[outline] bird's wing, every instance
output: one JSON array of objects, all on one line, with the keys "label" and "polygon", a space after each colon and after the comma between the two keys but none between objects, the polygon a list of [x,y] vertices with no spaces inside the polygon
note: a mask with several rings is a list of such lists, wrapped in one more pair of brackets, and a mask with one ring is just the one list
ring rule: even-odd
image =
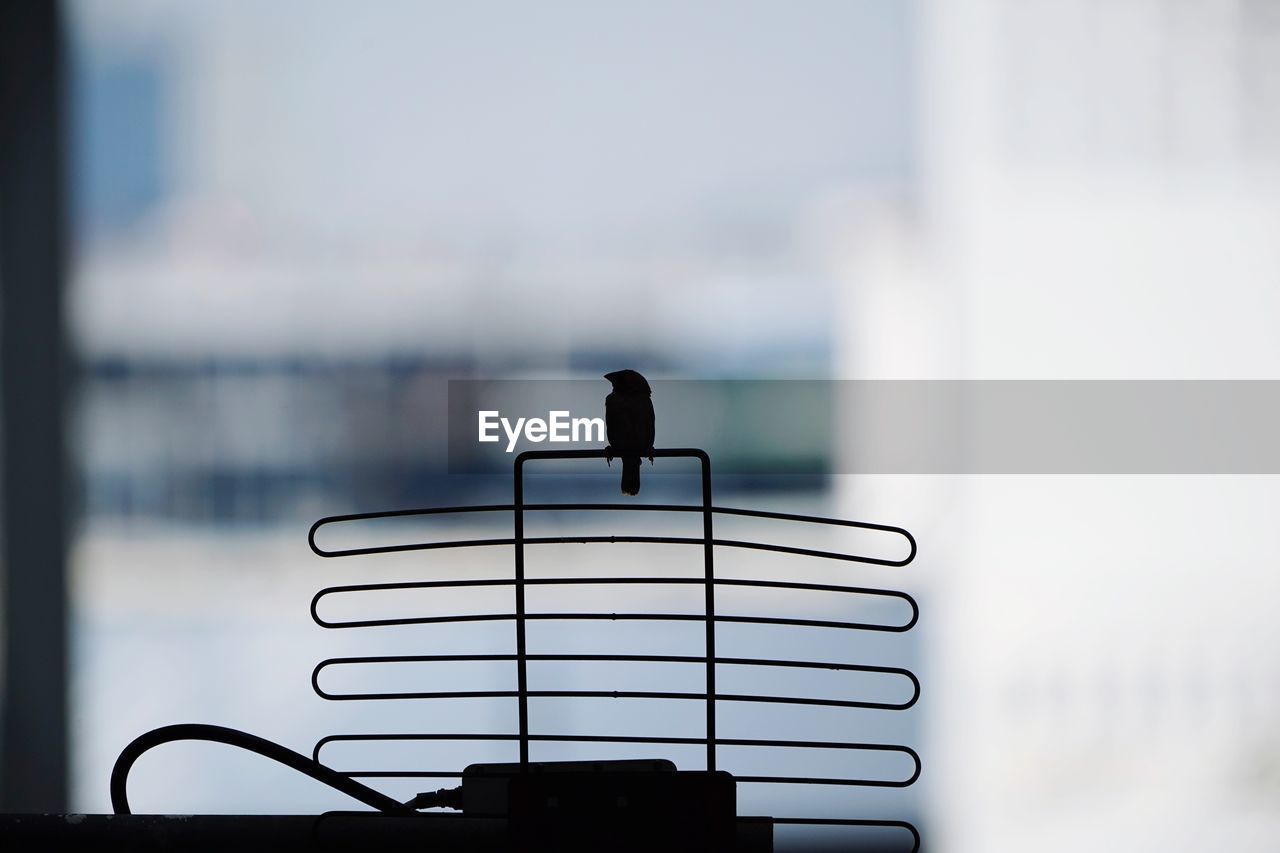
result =
[{"label": "bird's wing", "polygon": [[615,393],[610,394],[606,399],[606,429],[609,443],[616,451],[638,453],[647,450],[651,444],[646,439],[646,428],[644,405],[649,403],[647,398],[638,398],[634,395]]},{"label": "bird's wing", "polygon": [[607,439],[609,444],[615,448],[624,444],[624,435],[625,429],[624,422],[625,418],[616,393],[610,393],[605,399],[605,412]]}]

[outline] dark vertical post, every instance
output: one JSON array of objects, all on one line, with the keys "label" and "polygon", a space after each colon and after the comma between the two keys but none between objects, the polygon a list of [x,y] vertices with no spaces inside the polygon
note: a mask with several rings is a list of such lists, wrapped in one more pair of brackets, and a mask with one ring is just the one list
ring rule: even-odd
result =
[{"label": "dark vertical post", "polygon": [[706,453],[699,450],[697,454],[701,463],[704,553],[705,600],[706,695],[707,769],[713,772],[716,768],[716,657],[715,634],[715,597],[713,519],[710,460]]},{"label": "dark vertical post", "polygon": [[63,402],[64,337],[61,295],[63,274],[63,107],[60,3],[37,0],[11,0],[0,4],[0,455],[3,496],[3,599],[4,660],[0,734],[0,810],[11,812],[64,812],[67,807],[67,698]]},{"label": "dark vertical post", "polygon": [[519,736],[519,749],[521,769],[526,769],[529,759],[529,739],[525,621],[524,558],[523,479],[524,454],[520,454],[514,464],[514,501],[513,505],[514,527],[515,594],[516,616],[516,643],[518,694]]}]

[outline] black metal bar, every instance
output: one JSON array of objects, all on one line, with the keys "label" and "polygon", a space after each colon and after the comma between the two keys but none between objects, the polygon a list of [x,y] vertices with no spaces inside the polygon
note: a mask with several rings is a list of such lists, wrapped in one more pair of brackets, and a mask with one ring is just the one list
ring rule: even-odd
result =
[{"label": "black metal bar", "polygon": [[[315,535],[323,526],[353,521],[377,520],[401,517],[513,511],[514,504],[432,508],[332,516],[320,519],[312,525],[308,537],[309,546],[315,555],[327,558],[356,556],[458,547],[472,547],[514,544],[512,539],[497,538],[406,544],[335,550],[321,549],[315,542]],[[838,526],[892,533],[904,537],[910,548],[908,555],[900,561],[836,552],[733,540],[712,540],[715,545],[750,548],[901,568],[913,561],[918,547],[910,532],[900,527],[816,516],[711,506],[712,513]],[[523,511],[614,511],[705,512],[704,506],[660,504],[614,504],[565,503],[561,504],[526,504]],[[703,544],[702,537],[549,537],[527,538],[525,544],[547,544],[623,542],[689,544]]]},{"label": "black metal bar", "polygon": [[[909,704],[783,696],[744,694],[717,694],[709,698],[714,702],[720,701],[771,704],[788,704],[822,707],[856,708],[879,710],[905,710]],[[687,700],[708,701],[708,696],[703,693],[660,691],[527,690],[523,695],[531,698],[587,698]],[[444,691],[409,693],[368,693],[346,694],[318,693],[323,698],[333,701],[412,699],[418,700],[492,698],[516,698],[523,694],[516,691],[493,690],[489,691]]]},{"label": "black metal bar", "polygon": [[[457,699],[517,698],[520,727],[513,733],[333,734],[317,742],[312,753],[318,762],[322,747],[335,742],[390,741],[493,741],[518,744],[521,771],[527,768],[532,743],[610,743],[705,747],[708,769],[716,769],[718,747],[861,750],[898,753],[910,759],[913,769],[907,778],[883,779],[766,775],[737,776],[739,782],[754,784],[901,788],[913,784],[921,773],[920,755],[905,745],[837,741],[718,738],[716,730],[717,701],[752,702],[901,711],[915,706],[920,696],[920,682],[909,669],[834,662],[717,656],[716,624],[722,622],[904,633],[917,625],[920,607],[909,593],[861,586],[715,577],[714,550],[719,546],[892,567],[908,565],[918,553],[914,537],[903,528],[815,516],[713,506],[709,456],[697,449],[655,450],[654,457],[687,457],[701,460],[702,499],[699,505],[619,503],[524,503],[523,466],[529,460],[604,458],[604,451],[528,451],[515,457],[513,504],[437,508],[332,516],[315,522],[307,538],[314,553],[324,557],[512,545],[516,567],[512,577],[344,585],[321,589],[311,600],[311,614],[319,626],[339,628],[489,621],[514,621],[517,639],[515,654],[455,654],[343,657],[324,660],[311,673],[316,694],[332,700]],[[530,698],[681,700],[706,703],[705,737],[660,737],[616,735],[542,735],[530,732],[528,704]],[[704,655],[530,654],[527,647],[528,622],[554,620],[642,620],[703,623],[705,636]],[[571,543],[595,544],[624,543],[702,545],[705,560],[702,577],[624,577],[526,578],[525,546]],[[517,689],[350,693],[328,693],[319,686],[320,673],[331,667],[372,664],[472,662],[513,660],[517,666]],[[719,666],[785,667],[884,674],[910,681],[911,697],[897,703],[766,694],[717,693],[715,672]],[[897,624],[725,614],[716,611],[715,592],[718,585],[875,596],[901,600],[911,609],[908,621]],[[319,603],[330,595],[396,590],[495,587],[511,585],[516,595],[514,612],[330,621],[319,616]],[[330,551],[319,548],[314,539],[324,525],[365,520],[507,511],[513,514],[513,537],[398,544]],[[529,690],[529,663],[558,661],[675,663],[705,666],[705,691]],[[703,611],[683,613],[527,612],[527,586],[629,585],[703,585]],[[715,514],[857,528],[900,535],[910,549],[904,558],[894,559],[736,539],[715,539],[713,526]],[[702,536],[525,536],[525,512],[699,512],[703,521]],[[911,833],[918,849],[919,833],[905,821],[781,817],[775,823],[901,828]],[[370,769],[343,773],[350,778],[459,778],[462,771],[425,770],[385,771]]]},{"label": "black metal bar", "polygon": [[[832,700],[750,694],[716,694],[715,701],[757,702],[895,710],[907,710],[919,700],[920,684],[915,675],[903,668],[829,662],[746,658],[715,658],[715,665],[820,669],[835,671],[876,673],[906,678],[912,685],[912,695],[907,701],[895,703],[848,700]],[[335,701],[410,699],[513,697],[518,694],[513,691],[491,691],[332,693],[319,686],[320,673],[329,667],[389,663],[433,663],[499,661],[515,661],[517,656],[504,654],[480,654],[476,655],[427,655],[371,656],[332,658],[322,661],[313,669],[311,681],[314,692],[322,698]],[[669,655],[538,654],[526,654],[526,661],[544,662],[567,661],[591,662],[706,663],[702,657]],[[623,691],[563,692],[539,691],[528,694],[541,697],[590,696],[620,698],[656,698],[705,699],[707,695],[698,693],[668,692],[659,697],[652,694]]]},{"label": "black metal bar", "polygon": [[[401,582],[334,586],[322,589],[312,600],[316,600],[325,595],[338,593],[400,589],[415,589],[513,585],[515,581],[502,578]],[[715,581],[718,586],[752,586],[887,596],[912,601],[910,594],[876,588],[798,582],[749,579],[720,578]],[[661,576],[628,577],[542,578],[526,578],[525,585],[590,585],[635,584],[674,585],[704,583],[703,579]]]},{"label": "black metal bar", "polygon": [[[478,579],[459,581],[450,580],[350,585],[323,588],[312,597],[311,610],[313,621],[325,628],[360,627],[394,624],[422,624],[414,617],[408,621],[396,620],[364,620],[353,622],[331,622],[319,616],[318,607],[321,600],[327,596],[351,593],[414,589],[436,589],[512,585],[515,581],[503,579]],[[917,622],[919,610],[914,598],[904,592],[863,587],[747,579],[716,579],[715,584],[722,586],[762,587],[806,591],[816,591],[875,596],[902,600],[911,608],[912,618],[902,626],[874,626],[862,629],[904,632],[911,629]],[[702,584],[705,580],[697,578],[635,577],[619,578],[553,578],[525,579],[525,585],[601,585],[624,584],[649,585],[683,585]],[[454,619],[465,620],[469,617],[425,617],[432,621]],[[492,614],[484,619],[502,619],[504,614]],[[845,623],[842,627],[861,627],[860,623]],[[608,618],[625,618],[625,614],[609,614]]]},{"label": "black metal bar", "polygon": [[[888,626],[869,623],[828,620],[732,615],[716,615],[713,621],[729,623],[831,628],[836,629],[902,633],[910,630],[911,624],[900,626]],[[354,628],[517,620],[516,614],[496,613],[451,616],[414,617],[336,622],[320,621],[320,626],[328,628]],[[565,612],[561,613],[524,613],[524,622],[554,620],[577,621],[705,621],[703,614],[642,613]]]},{"label": "black metal bar", "polygon": [[[736,540],[712,539],[712,545],[761,550],[884,566],[902,566],[902,562],[822,550]],[[321,553],[326,557],[348,557],[412,551],[444,549],[458,547],[472,547],[510,545],[514,543],[514,539],[493,538],[388,546],[380,546]],[[523,544],[613,544],[624,543],[685,544],[702,545],[705,541],[700,537],[672,537],[612,535],[608,536],[540,537],[526,537]]]},{"label": "black metal bar", "polygon": [[[510,512],[515,506],[511,504],[485,504],[480,505],[419,508],[336,515],[322,518],[313,524],[310,535],[313,543],[315,532],[325,525],[357,521],[422,516],[491,512]],[[914,537],[904,528],[867,522],[773,511],[723,507],[713,507],[714,513],[760,518],[803,522],[888,532],[903,536],[914,545]],[[574,511],[591,512],[600,511],[703,512],[703,507],[699,505],[672,504],[569,502],[565,503],[525,503],[525,512],[548,511]],[[327,556],[326,552],[317,550],[318,555]]]},{"label": "black metal bar", "polygon": [[[372,663],[509,661],[517,659],[513,654],[453,654],[449,655],[424,655],[370,656],[330,658],[317,665],[316,672],[330,665]],[[902,668],[831,662],[745,658],[716,658],[714,662],[718,665],[796,667],[842,671],[854,671],[901,675],[911,677],[910,671]],[[671,662],[682,663],[703,663],[705,659],[699,656],[663,655],[548,654],[526,654],[527,661]]]},{"label": "black metal bar", "polygon": [[[559,544],[608,544],[631,543],[704,545],[704,539],[700,537],[610,535],[598,536],[525,537],[522,542],[526,545]],[[718,546],[760,550],[860,563],[896,567],[905,563],[837,552],[739,540],[713,539],[711,544]],[[320,553],[325,557],[345,557],[460,547],[514,545],[514,539],[492,538],[389,546],[381,546]]]},{"label": "black metal bar", "polygon": [[[514,516],[516,596],[517,672],[519,696],[519,721],[521,736],[520,750],[522,767],[528,764],[528,704],[524,584],[524,535],[523,466],[529,460],[607,458],[607,451],[601,450],[527,451],[518,454],[514,462]],[[702,449],[654,449],[649,456],[665,458],[698,458],[701,463],[704,528],[703,544],[706,592],[707,682],[708,770],[715,770],[714,744],[715,722],[715,674],[711,660],[714,656],[714,577],[711,511],[712,507],[711,496],[710,458]],[[538,537],[535,541],[544,544],[560,537]],[[609,537],[608,542],[628,541],[626,537]],[[565,538],[564,542],[575,542],[579,540]]]},{"label": "black metal bar", "polygon": [[705,597],[706,713],[707,771],[716,771],[716,663],[716,627],[713,522],[710,459],[706,453],[700,450],[696,452],[701,463],[703,519]]},{"label": "black metal bar", "polygon": [[[908,787],[916,781],[916,777],[904,781],[890,780],[869,780],[828,777],[772,776],[743,776],[735,775],[734,780],[739,783],[750,784],[782,784],[857,787],[878,787],[899,788]],[[420,778],[462,778],[462,771],[390,771],[360,770],[358,771],[343,771],[342,775],[351,778],[393,778],[397,779]]]},{"label": "black metal bar", "polygon": [[[894,752],[905,756],[913,763],[912,773],[905,779],[883,779],[873,780],[836,777],[781,776],[758,775],[734,777],[737,781],[761,784],[792,784],[907,788],[918,780],[922,767],[918,753],[905,745],[830,741],[726,738],[716,740],[713,745],[750,748],[819,749],[872,752]],[[319,763],[322,748],[331,743],[461,741],[516,741],[521,738],[518,734],[486,733],[379,733],[331,735],[320,739],[313,749],[313,759]],[[596,743],[700,746],[708,743],[704,738],[607,735],[530,734],[528,740],[549,743]],[[414,778],[419,776],[444,777],[461,776],[461,771],[377,771],[337,771],[352,777]]]},{"label": "black metal bar", "polygon": [[[318,750],[331,743],[346,742],[415,741],[503,741],[512,742],[520,740],[518,733],[450,733],[429,732],[425,733],[350,733],[327,735],[318,740],[312,754],[318,760]],[[716,743],[728,746],[858,750],[881,752],[899,752],[912,758],[913,762],[919,762],[919,755],[909,747],[903,745],[838,741],[816,741],[769,739],[719,738]],[[638,743],[688,745],[704,745],[707,739],[696,737],[609,735],[530,734],[530,741],[586,743]]]},{"label": "black metal bar", "polygon": [[526,769],[529,762],[528,700],[525,598],[523,499],[523,465],[526,455],[522,453],[516,459],[514,465],[514,562],[516,613],[516,639],[519,734],[519,759],[522,770]]}]

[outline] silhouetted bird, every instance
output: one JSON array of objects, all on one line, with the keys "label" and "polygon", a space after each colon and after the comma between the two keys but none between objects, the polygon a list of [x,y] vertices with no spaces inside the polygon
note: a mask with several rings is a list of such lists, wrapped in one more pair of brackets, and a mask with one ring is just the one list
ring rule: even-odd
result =
[{"label": "silhouetted bird", "polygon": [[652,463],[655,434],[655,414],[651,399],[651,389],[644,377],[634,370],[627,369],[608,373],[604,377],[612,383],[612,391],[605,399],[606,428],[609,445],[606,449],[607,461],[611,461],[614,455],[622,457],[623,466],[620,491],[628,495],[636,495],[640,488],[640,456],[648,456]]}]

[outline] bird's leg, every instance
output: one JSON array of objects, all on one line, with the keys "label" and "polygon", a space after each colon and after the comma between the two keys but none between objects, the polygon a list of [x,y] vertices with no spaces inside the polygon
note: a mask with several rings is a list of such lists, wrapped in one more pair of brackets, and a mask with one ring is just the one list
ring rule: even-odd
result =
[{"label": "bird's leg", "polygon": [[614,451],[611,445],[605,447],[606,460],[607,466],[611,468],[611,462],[614,457]]},{"label": "bird's leg", "polygon": [[654,463],[654,447],[649,448],[649,453],[648,458],[652,466]]}]

